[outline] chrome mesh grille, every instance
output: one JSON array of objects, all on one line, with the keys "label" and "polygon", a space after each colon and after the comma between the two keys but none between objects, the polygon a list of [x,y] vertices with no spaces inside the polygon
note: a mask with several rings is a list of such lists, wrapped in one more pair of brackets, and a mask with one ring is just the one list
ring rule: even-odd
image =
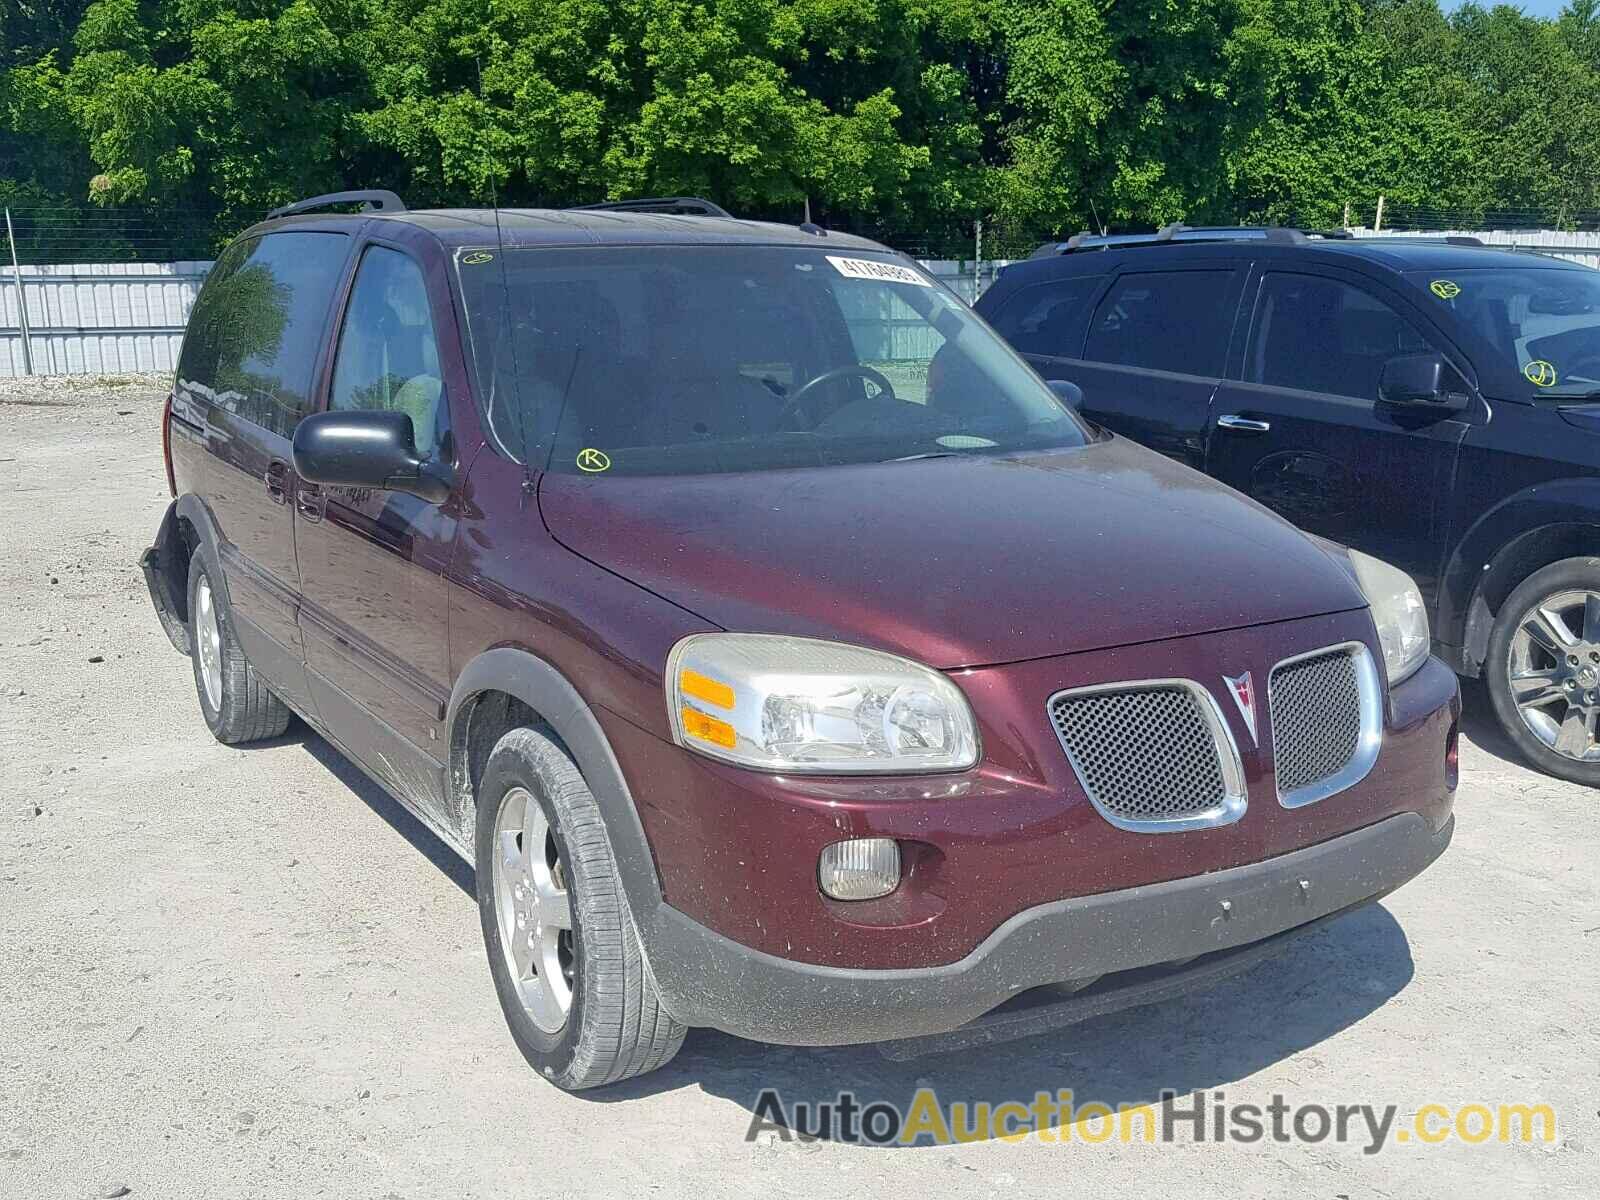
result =
[{"label": "chrome mesh grille", "polygon": [[1276,667],[1268,682],[1279,795],[1286,795],[1334,776],[1355,757],[1362,733],[1362,710],[1359,680],[1352,650],[1341,649]]},{"label": "chrome mesh grille", "polygon": [[1126,822],[1157,824],[1194,816],[1219,807],[1227,793],[1216,737],[1196,695],[1183,685],[1131,685],[1126,689],[1067,693],[1053,698],[1049,713],[1062,743],[1092,801],[1106,814]]}]

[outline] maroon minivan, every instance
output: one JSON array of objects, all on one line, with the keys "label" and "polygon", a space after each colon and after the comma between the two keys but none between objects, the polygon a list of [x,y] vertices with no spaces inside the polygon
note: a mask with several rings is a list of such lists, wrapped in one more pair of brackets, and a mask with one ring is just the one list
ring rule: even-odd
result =
[{"label": "maroon minivan", "polygon": [[297,713],[473,864],[491,974],[517,1045],[536,1068],[565,1089],[604,1085],[665,1064],[692,1025],[796,1045],[898,1041],[897,1053],[1018,1035],[1164,997],[1247,966],[1313,925],[1382,896],[1426,868],[1451,838],[1459,705],[1455,676],[1433,658],[1418,590],[1400,570],[1310,537],[1203,475],[1088,425],[961,302],[909,260],[859,237],[740,220],[691,199],[565,211],[406,211],[390,193],[358,193],[295,204],[245,233],[221,255],[194,310],[163,427],[173,502],[143,563],[164,628],[192,664],[202,714],[224,743],[279,736]]}]

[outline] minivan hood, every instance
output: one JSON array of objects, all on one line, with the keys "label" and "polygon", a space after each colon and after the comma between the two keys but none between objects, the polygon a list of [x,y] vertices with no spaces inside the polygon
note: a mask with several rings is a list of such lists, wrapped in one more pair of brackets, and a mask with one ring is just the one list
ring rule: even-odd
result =
[{"label": "minivan hood", "polygon": [[970,456],[812,469],[671,477],[545,474],[539,485],[539,505],[551,534],[569,549],[724,628],[825,638],[886,649],[943,669],[1017,661],[1360,608],[1367,603],[1349,572],[1281,518],[1203,475],[1120,438],[1079,448],[1001,457]]}]

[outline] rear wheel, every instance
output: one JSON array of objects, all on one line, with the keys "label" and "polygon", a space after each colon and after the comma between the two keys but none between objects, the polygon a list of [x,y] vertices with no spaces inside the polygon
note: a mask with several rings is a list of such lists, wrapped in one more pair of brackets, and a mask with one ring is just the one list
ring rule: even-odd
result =
[{"label": "rear wheel", "polygon": [[1533,764],[1551,774],[1580,783],[1600,786],[1600,558],[1585,557],[1564,560],[1538,570],[1514,590],[1503,604],[1490,639],[1485,670],[1491,699],[1500,723],[1515,744]]},{"label": "rear wheel", "polygon": [[494,984],[514,1040],[530,1064],[558,1086],[574,1091],[613,1083],[654,1070],[669,1061],[680,1048],[687,1030],[661,1007],[641,953],[598,804],[575,765],[552,739],[539,730],[523,728],[505,733],[490,755],[477,795],[476,880],[481,922]]},{"label": "rear wheel", "polygon": [[225,597],[215,581],[220,578],[220,569],[207,549],[198,548],[191,561],[189,577],[189,609],[191,661],[202,714],[216,739],[226,744],[239,744],[283,735],[292,717],[289,707],[269,689],[265,681],[250,664],[238,642]]}]

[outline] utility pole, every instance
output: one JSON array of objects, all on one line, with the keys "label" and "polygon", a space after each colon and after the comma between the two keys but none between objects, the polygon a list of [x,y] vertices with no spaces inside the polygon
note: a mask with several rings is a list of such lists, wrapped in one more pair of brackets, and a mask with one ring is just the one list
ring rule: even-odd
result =
[{"label": "utility pole", "polygon": [[22,281],[10,210],[7,206],[5,214],[8,242],[10,246],[14,278],[16,287],[20,330],[23,355],[24,373],[29,376],[33,375],[30,338],[26,309],[26,299]]},{"label": "utility pole", "polygon": [[1343,228],[1350,229],[1350,206],[1347,200],[1344,205],[1343,212]]},{"label": "utility pole", "polygon": [[976,301],[982,290],[983,262],[983,222],[980,216],[975,222],[975,247],[974,270],[975,286],[972,300]]},{"label": "utility pole", "polygon": [[1374,233],[1381,232],[1385,202],[1384,196],[1381,193],[1378,199],[1374,227]]}]

